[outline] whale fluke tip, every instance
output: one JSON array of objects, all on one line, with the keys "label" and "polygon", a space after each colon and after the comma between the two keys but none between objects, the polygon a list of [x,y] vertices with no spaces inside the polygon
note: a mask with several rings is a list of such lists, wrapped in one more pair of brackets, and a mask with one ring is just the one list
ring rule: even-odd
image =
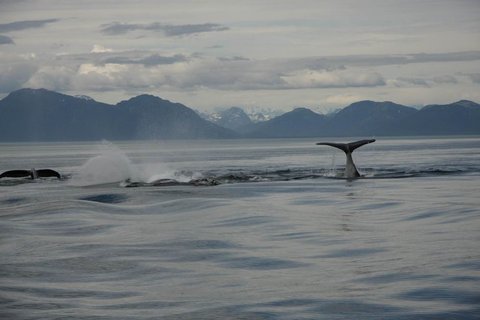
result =
[{"label": "whale fluke tip", "polygon": [[32,171],[30,170],[9,170],[0,174],[0,178],[21,178],[28,177],[33,178]]},{"label": "whale fluke tip", "polygon": [[38,177],[55,177],[59,179],[61,179],[61,175],[56,171],[51,169],[38,169],[40,170],[36,170]]},{"label": "whale fluke tip", "polygon": [[363,139],[365,140],[361,140],[349,143],[342,143],[322,142],[316,143],[316,145],[325,145],[334,147],[342,150],[346,153],[350,153],[354,151],[356,149],[366,144],[372,143],[376,141],[375,139]]},{"label": "whale fluke tip", "polygon": [[0,178],[29,178],[33,179],[45,177],[55,177],[59,179],[61,179],[61,175],[57,171],[50,169],[43,169],[35,170],[37,169],[32,169],[30,170],[11,170],[4,172],[0,174]]}]

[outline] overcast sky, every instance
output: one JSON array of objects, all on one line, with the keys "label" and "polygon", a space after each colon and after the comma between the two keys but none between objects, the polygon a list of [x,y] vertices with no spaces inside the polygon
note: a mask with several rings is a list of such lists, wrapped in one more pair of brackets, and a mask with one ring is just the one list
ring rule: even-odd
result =
[{"label": "overcast sky", "polygon": [[328,111],[362,99],[381,101],[390,100],[404,104],[417,106],[468,99],[480,102],[480,0],[354,0],[350,1],[294,0],[208,0],[204,1],[94,0],[0,0],[0,97],[22,87],[45,88],[69,94],[84,94],[103,102],[115,103],[138,94],[149,93],[202,110],[233,106],[278,108],[286,111],[298,106],[307,106],[319,111]]}]

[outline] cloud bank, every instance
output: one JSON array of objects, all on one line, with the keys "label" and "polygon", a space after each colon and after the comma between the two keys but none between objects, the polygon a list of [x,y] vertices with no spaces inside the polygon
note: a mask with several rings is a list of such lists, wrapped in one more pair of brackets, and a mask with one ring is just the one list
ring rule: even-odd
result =
[{"label": "cloud bank", "polygon": [[[442,75],[427,78],[415,77],[396,77],[388,79],[378,67],[400,66],[407,64],[429,62],[461,62],[469,59],[480,60],[480,52],[461,52],[446,54],[379,55],[373,56],[354,55],[339,57],[308,57],[304,58],[255,60],[237,57],[223,57],[217,58],[200,55],[169,54],[147,51],[132,51],[118,52],[96,45],[90,53],[71,55],[59,55],[49,63],[38,61],[37,68],[30,78],[26,79],[25,72],[14,78],[11,85],[6,77],[0,89],[4,92],[18,85],[38,87],[44,87],[55,90],[72,91],[108,91],[137,89],[142,90],[164,90],[187,91],[207,89],[211,90],[230,91],[287,90],[346,88],[347,89],[385,87],[407,88],[412,87],[432,87],[437,85],[454,84],[459,83],[459,75]],[[463,75],[464,82],[468,80],[472,83],[478,82],[478,74]],[[26,80],[23,84],[19,84],[19,79]],[[10,75],[16,71],[10,70]]]},{"label": "cloud bank", "polygon": [[134,24],[115,22],[112,23],[101,25],[101,32],[107,35],[123,35],[135,31],[148,31],[159,32],[168,37],[183,36],[208,32],[215,32],[228,30],[228,27],[213,23],[195,24],[175,25],[158,23],[142,24]]},{"label": "cloud bank", "polygon": [[14,43],[13,39],[7,36],[1,35],[0,36],[0,45],[5,44],[14,44]]},{"label": "cloud bank", "polygon": [[4,33],[7,32],[19,31],[27,29],[40,28],[41,28],[50,23],[53,23],[59,21],[59,19],[46,19],[44,20],[40,20],[18,21],[9,23],[1,24],[0,25],[0,32]]}]

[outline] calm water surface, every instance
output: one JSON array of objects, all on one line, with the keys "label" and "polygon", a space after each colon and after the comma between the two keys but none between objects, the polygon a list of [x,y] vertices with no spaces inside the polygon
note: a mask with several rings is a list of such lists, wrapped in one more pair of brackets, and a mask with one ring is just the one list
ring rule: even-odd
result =
[{"label": "calm water surface", "polygon": [[316,146],[313,139],[102,143],[0,144],[0,171],[25,168],[54,168],[63,174],[64,180],[0,180],[0,319],[480,319],[480,137],[440,139],[380,139],[355,151],[354,158],[364,178],[352,181],[338,178],[346,157],[337,149]]}]

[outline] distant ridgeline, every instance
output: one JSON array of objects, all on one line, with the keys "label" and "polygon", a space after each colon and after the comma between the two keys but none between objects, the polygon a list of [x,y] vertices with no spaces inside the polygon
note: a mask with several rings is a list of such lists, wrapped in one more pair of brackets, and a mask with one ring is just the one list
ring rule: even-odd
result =
[{"label": "distant ridgeline", "polygon": [[480,104],[464,100],[446,105],[435,105],[427,106],[419,110],[390,102],[359,101],[335,113],[327,115],[318,114],[306,108],[299,108],[267,121],[254,123],[248,117],[241,108],[232,108],[215,116],[208,121],[186,106],[149,95],[141,95],[114,105],[105,104],[83,96],[70,96],[43,89],[22,89],[11,93],[0,101],[0,141],[54,141],[158,139],[201,139],[246,137],[251,138],[323,137],[330,136],[401,136],[424,135],[461,135],[480,134]]}]

